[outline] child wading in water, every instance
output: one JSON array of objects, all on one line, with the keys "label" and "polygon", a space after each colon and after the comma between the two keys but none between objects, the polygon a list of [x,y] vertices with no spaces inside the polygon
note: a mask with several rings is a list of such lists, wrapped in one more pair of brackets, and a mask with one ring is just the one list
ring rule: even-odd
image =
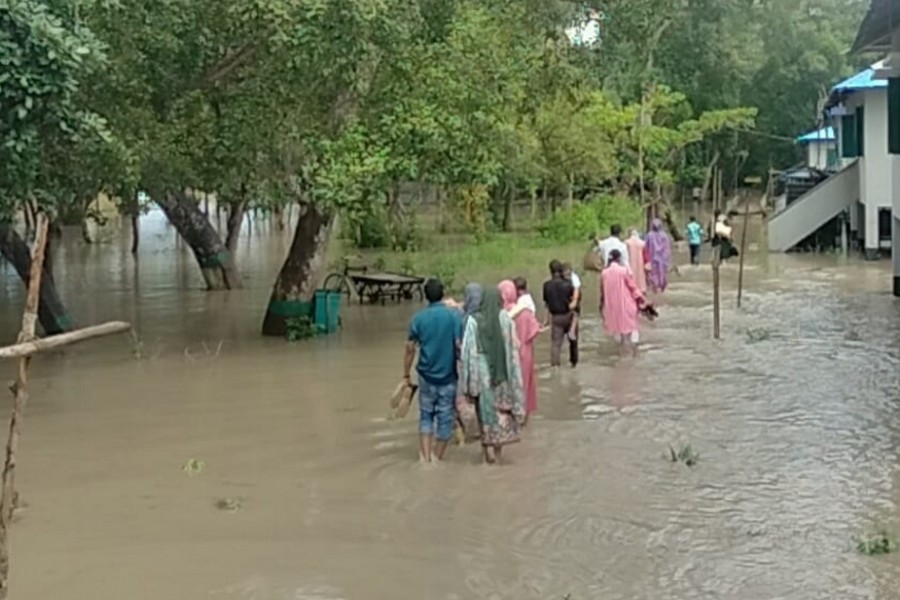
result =
[{"label": "child wading in water", "polygon": [[[564,274],[564,278],[571,282],[574,291],[570,305],[573,315],[572,320],[572,324],[568,332],[568,337],[571,342],[577,342],[578,338],[578,333],[581,299],[581,282],[580,278],[573,270],[570,263],[563,263]],[[572,367],[576,366],[573,361]]]}]

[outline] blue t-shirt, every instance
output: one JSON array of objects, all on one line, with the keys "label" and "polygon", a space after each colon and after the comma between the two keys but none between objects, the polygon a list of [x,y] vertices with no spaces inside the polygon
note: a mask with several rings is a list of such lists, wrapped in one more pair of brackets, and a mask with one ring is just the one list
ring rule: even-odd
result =
[{"label": "blue t-shirt", "polygon": [[702,227],[698,222],[694,221],[695,222],[690,222],[687,226],[687,240],[690,245],[700,245],[702,241],[703,232]]},{"label": "blue t-shirt", "polygon": [[450,308],[439,302],[420,310],[412,319],[409,330],[409,340],[415,342],[419,347],[419,356],[417,370],[420,378],[433,385],[448,385],[457,382],[457,348],[462,332],[461,312]]}]

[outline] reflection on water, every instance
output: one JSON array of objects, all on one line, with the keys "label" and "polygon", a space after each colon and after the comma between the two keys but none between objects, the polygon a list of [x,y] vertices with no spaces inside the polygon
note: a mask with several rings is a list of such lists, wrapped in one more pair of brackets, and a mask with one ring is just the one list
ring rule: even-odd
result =
[{"label": "reflection on water", "polygon": [[[477,447],[451,448],[449,463],[424,469],[415,464],[415,422],[386,420],[388,395],[398,379],[406,321],[416,306],[348,307],[341,335],[295,346],[257,336],[268,293],[289,241],[259,224],[243,239],[239,259],[248,288],[227,294],[204,294],[194,261],[160,220],[147,222],[138,266],[128,253],[128,243],[86,248],[74,238],[58,245],[56,277],[74,313],[84,324],[119,317],[139,324],[146,358],[136,362],[126,339],[107,339],[38,360],[23,441],[20,483],[28,508],[14,530],[13,597],[25,600],[217,599],[244,600],[415,598],[442,600],[588,598],[864,599],[894,597],[900,580],[900,563],[893,555],[875,560],[854,553],[852,538],[873,524],[896,524],[899,411],[896,407],[900,309],[888,294],[888,265],[803,256],[754,257],[748,270],[744,310],[734,309],[735,265],[724,268],[724,341],[712,344],[709,268],[684,268],[661,304],[662,318],[645,331],[647,347],[639,360],[619,359],[591,309],[585,314],[584,363],[575,371],[539,373],[541,414],[503,468],[480,467]],[[22,285],[3,266],[2,333],[11,340],[17,325]],[[693,470],[664,460],[667,445],[688,442],[701,454]],[[180,467],[192,457],[206,462],[205,472],[189,479]],[[220,498],[242,498],[242,508],[233,514],[212,506]],[[591,277],[585,306],[596,305]],[[542,338],[538,353],[545,358],[548,340]]]}]

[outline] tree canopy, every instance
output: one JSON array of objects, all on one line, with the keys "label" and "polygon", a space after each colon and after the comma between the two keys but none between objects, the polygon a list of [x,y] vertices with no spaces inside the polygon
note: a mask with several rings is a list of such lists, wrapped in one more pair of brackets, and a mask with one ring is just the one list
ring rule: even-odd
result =
[{"label": "tree canopy", "polygon": [[587,2],[556,0],[137,0],[0,0],[0,156],[5,166],[0,179],[7,215],[22,201],[72,202],[105,189],[132,199],[138,188],[159,196],[173,189],[202,189],[230,202],[245,197],[275,203],[300,199],[326,204],[358,221],[384,200],[399,181],[417,181],[453,189],[546,189],[560,197],[577,185],[634,191],[640,179],[648,190],[694,184],[712,155],[721,156],[736,173],[756,173],[794,161],[797,150],[784,140],[816,124],[824,89],[853,68],[846,54],[866,0],[614,0]]}]

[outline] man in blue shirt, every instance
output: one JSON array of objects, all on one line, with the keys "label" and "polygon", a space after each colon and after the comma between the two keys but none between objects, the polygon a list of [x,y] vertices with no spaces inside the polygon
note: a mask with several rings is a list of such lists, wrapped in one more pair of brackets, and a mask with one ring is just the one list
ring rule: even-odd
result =
[{"label": "man in blue shirt", "polygon": [[417,369],[419,388],[420,422],[420,461],[430,462],[435,458],[442,461],[452,435],[455,422],[455,403],[458,377],[457,368],[458,349],[462,332],[461,313],[445,305],[443,284],[439,280],[431,279],[425,283],[424,293],[429,305],[414,316],[410,324],[404,364],[404,381],[409,384],[411,369],[418,349]]},{"label": "man in blue shirt", "polygon": [[695,265],[699,265],[699,259],[701,246],[703,239],[703,230],[701,225],[696,221],[695,217],[691,216],[686,231],[686,235],[690,250],[690,254],[691,264]]}]

